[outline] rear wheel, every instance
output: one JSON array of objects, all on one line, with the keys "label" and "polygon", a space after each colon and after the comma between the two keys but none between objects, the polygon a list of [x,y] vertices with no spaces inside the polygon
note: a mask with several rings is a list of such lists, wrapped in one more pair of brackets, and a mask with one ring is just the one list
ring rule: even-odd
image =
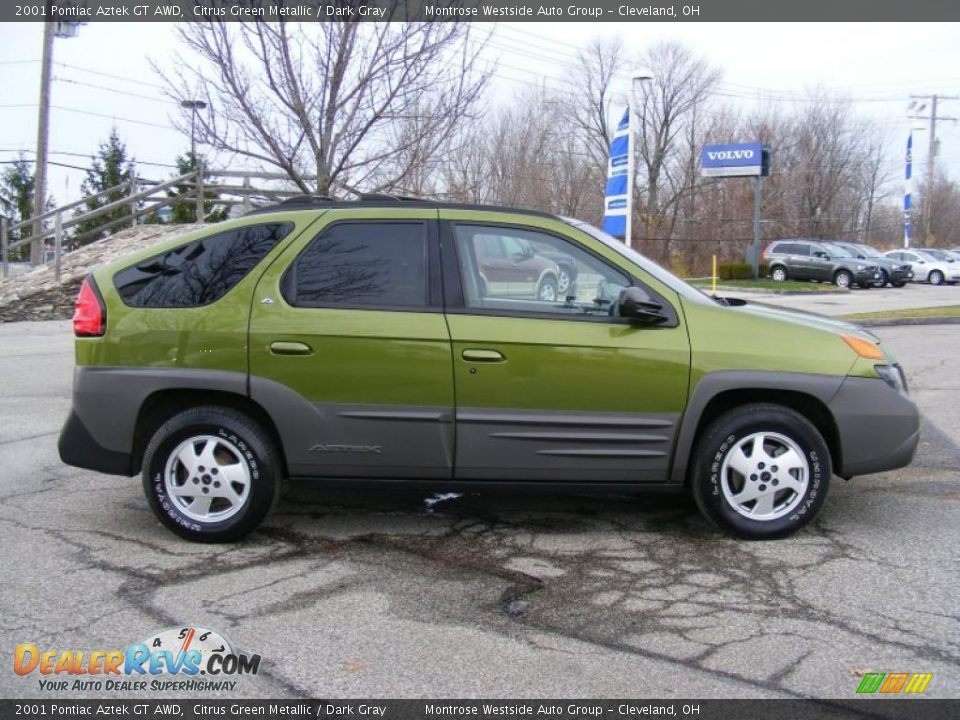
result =
[{"label": "rear wheel", "polygon": [[942,285],[944,281],[944,276],[942,272],[938,270],[934,270],[929,273],[928,279],[931,284],[937,286]]},{"label": "rear wheel", "polygon": [[712,423],[699,439],[694,455],[690,481],[694,498],[702,513],[729,533],[747,539],[773,539],[791,534],[811,521],[819,511],[826,496],[832,471],[829,451],[820,433],[806,418],[790,408],[772,404],[758,403],[743,406],[727,412]]},{"label": "rear wheel", "polygon": [[271,508],[281,467],[278,455],[266,433],[247,416],[226,408],[207,406],[184,411],[172,417],[155,432],[145,451],[142,476],[145,493],[151,508],[161,522],[178,535],[199,542],[225,542],[239,539],[257,527]]},{"label": "rear wheel", "polygon": [[786,268],[782,266],[776,266],[771,269],[771,276],[774,281],[781,282],[785,282],[788,278],[788,274]]},{"label": "rear wheel", "polygon": [[842,288],[849,288],[852,282],[853,278],[850,272],[845,270],[839,270],[834,274],[833,281],[836,286]]}]

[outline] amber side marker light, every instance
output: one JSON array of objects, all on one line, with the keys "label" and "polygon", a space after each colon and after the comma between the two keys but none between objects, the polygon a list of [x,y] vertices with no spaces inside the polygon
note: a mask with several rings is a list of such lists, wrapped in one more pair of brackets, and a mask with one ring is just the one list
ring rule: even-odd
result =
[{"label": "amber side marker light", "polygon": [[842,338],[854,352],[862,358],[871,359],[883,359],[884,355],[880,348],[872,342],[851,336],[843,335]]}]

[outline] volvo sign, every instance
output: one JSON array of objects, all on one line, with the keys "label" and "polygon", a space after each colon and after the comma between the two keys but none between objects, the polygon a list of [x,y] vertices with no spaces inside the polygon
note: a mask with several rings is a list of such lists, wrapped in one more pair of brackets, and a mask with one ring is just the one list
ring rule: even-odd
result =
[{"label": "volvo sign", "polygon": [[749,176],[765,176],[769,174],[769,155],[760,142],[708,145],[701,150],[701,161],[702,175],[712,177]]}]

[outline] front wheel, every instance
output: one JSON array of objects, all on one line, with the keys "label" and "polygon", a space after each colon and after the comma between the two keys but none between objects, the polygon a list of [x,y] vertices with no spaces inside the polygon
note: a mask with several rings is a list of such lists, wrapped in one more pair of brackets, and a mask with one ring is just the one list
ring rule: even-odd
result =
[{"label": "front wheel", "polygon": [[729,411],[714,421],[699,438],[691,469],[690,482],[695,501],[703,514],[730,534],[747,539],[772,539],[789,535],[806,525],[816,516],[827,494],[832,467],[828,448],[816,427],[802,415],[787,407],[764,403],[744,405]]},{"label": "front wheel", "polygon": [[558,296],[558,288],[556,280],[550,277],[544,277],[541,281],[537,289],[537,299],[541,301],[552,302],[556,301]]},{"label": "front wheel", "polygon": [[833,282],[836,286],[842,288],[849,288],[853,279],[851,273],[845,270],[841,270],[834,274]]},{"label": "front wheel", "polygon": [[894,288],[901,288],[905,287],[906,283],[901,281],[896,281],[891,283]]},{"label": "front wheel", "polygon": [[882,288],[886,286],[889,282],[889,278],[888,274],[885,270],[881,270],[881,278],[875,281],[874,286],[878,288]]},{"label": "front wheel", "polygon": [[942,285],[944,281],[944,276],[942,272],[938,270],[934,270],[930,272],[928,278],[929,282],[933,285],[938,286]]},{"label": "front wheel", "polygon": [[226,542],[241,538],[259,525],[271,507],[281,468],[278,456],[269,437],[257,424],[243,414],[227,408],[209,406],[190,409],[173,416],[155,432],[145,451],[142,476],[145,493],[150,507],[161,522],[178,535],[198,542]]}]

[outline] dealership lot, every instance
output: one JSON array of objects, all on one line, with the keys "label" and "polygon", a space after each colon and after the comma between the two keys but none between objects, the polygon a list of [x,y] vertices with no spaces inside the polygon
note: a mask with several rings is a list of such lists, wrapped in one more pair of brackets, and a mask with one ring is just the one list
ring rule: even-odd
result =
[{"label": "dealership lot", "polygon": [[[207,546],[184,543],[162,528],[148,511],[138,480],[104,476],[61,465],[56,454],[55,438],[69,406],[73,343],[67,322],[0,324],[0,542],[4,547],[1,644],[9,659],[17,643],[83,651],[122,649],[170,626],[195,625],[220,631],[242,650],[264,656],[260,675],[240,678],[232,695],[273,697],[546,696],[851,697],[863,672],[933,672],[927,696],[960,698],[960,569],[956,549],[960,544],[960,337],[957,325],[877,328],[906,366],[912,390],[926,416],[919,455],[912,468],[846,482],[836,479],[824,510],[812,527],[787,540],[751,544],[728,539],[709,527],[687,500],[667,497],[607,497],[483,494],[441,499],[416,491],[321,490],[301,483],[290,487],[262,531],[237,545]],[[775,301],[824,313],[881,310],[884,296],[917,297],[918,305],[957,304],[960,288],[912,286],[902,291],[855,291],[848,296],[779,298]],[[18,678],[8,666],[0,674],[3,697],[42,697],[35,674]]]}]

